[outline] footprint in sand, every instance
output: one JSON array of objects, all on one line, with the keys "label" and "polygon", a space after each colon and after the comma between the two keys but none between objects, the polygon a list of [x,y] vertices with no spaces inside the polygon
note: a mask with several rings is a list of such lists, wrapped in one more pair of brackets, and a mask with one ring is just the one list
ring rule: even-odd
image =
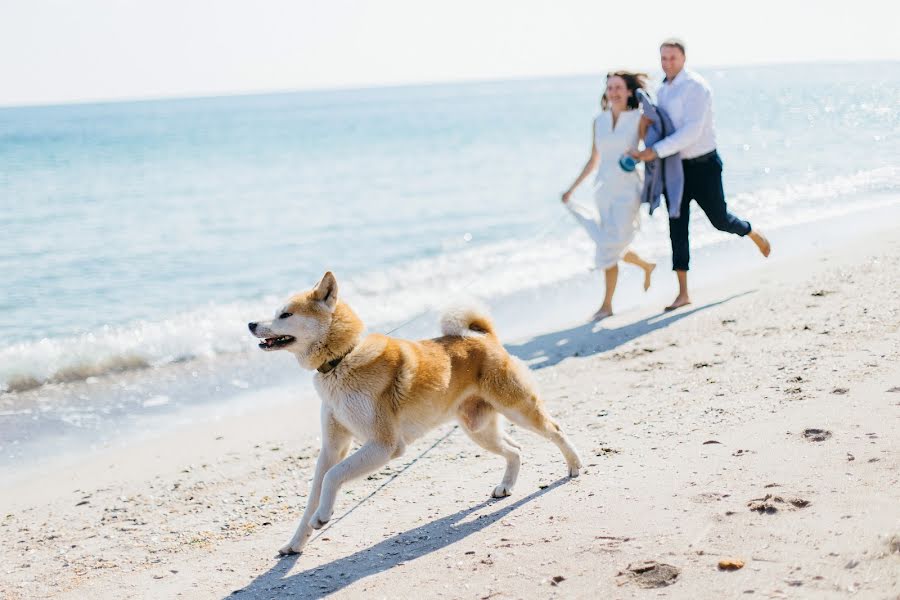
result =
[{"label": "footprint in sand", "polygon": [[753,499],[748,502],[748,506],[751,511],[759,512],[761,514],[773,514],[781,510],[795,510],[807,507],[812,503],[797,496],[783,496],[771,494],[767,494],[762,498]]},{"label": "footprint in sand", "polygon": [[826,440],[832,437],[831,431],[815,428],[804,429],[803,437],[809,441],[814,442],[821,442]]},{"label": "footprint in sand", "polygon": [[671,565],[663,563],[658,563],[654,561],[646,561],[641,563],[629,564],[625,571],[621,571],[617,574],[641,588],[656,588],[665,587],[674,584],[677,580],[680,574],[680,569]]}]

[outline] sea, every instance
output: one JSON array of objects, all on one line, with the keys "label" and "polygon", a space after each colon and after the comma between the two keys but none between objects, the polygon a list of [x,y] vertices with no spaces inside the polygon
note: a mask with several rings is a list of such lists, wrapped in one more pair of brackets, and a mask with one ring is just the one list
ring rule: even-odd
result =
[{"label": "sea", "polygon": [[[601,274],[593,271],[591,243],[560,204],[560,196],[586,162],[605,79],[599,74],[573,77],[105,103],[0,108],[0,467],[112,443],[207,418],[267,387],[294,385],[308,391],[308,379],[287,356],[260,352],[245,323],[270,316],[288,294],[309,288],[329,269],[337,275],[341,292],[372,330],[408,337],[435,335],[437,313],[450,302],[475,299],[494,311],[508,338],[533,335],[557,318],[585,319],[599,303]],[[821,223],[877,221],[900,205],[900,62],[786,65],[698,69],[714,89],[715,117],[729,207],[774,237],[812,236]],[[660,263],[657,277],[671,279],[665,210],[649,215],[644,211],[635,249]],[[738,241],[713,229],[697,210],[692,220],[692,244],[698,256],[718,256],[724,272],[737,268],[729,258]],[[617,310],[640,304],[639,277],[623,267]],[[575,202],[593,203],[589,180],[576,193]],[[754,253],[742,245],[746,263]]]}]

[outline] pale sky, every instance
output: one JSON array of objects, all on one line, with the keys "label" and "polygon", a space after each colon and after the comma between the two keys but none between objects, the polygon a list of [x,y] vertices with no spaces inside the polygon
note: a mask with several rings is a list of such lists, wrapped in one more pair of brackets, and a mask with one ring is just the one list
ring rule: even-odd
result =
[{"label": "pale sky", "polygon": [[410,83],[598,73],[614,68],[656,68],[658,42],[674,34],[687,41],[689,64],[696,66],[818,61],[900,60],[896,29],[900,10],[896,1],[852,0],[831,1],[759,0],[741,2],[649,0],[611,3],[600,0],[460,0],[436,2],[425,0],[69,0],[0,0],[0,105],[179,96]]}]

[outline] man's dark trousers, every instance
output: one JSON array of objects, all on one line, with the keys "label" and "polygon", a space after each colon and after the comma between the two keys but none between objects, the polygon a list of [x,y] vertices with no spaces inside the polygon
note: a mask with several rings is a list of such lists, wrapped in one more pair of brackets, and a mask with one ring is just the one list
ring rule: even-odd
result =
[{"label": "man's dark trousers", "polygon": [[747,235],[751,230],[751,224],[728,212],[722,182],[722,162],[716,150],[702,156],[682,161],[684,172],[684,190],[679,218],[669,220],[669,228],[673,259],[673,270],[688,271],[690,258],[689,235],[690,203],[694,199],[716,229],[743,236]]}]

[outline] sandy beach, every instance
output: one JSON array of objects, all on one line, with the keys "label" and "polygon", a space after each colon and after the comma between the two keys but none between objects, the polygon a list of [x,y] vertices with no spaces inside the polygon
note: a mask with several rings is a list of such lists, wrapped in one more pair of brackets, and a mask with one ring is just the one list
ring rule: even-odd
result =
[{"label": "sandy beach", "polygon": [[[1,588],[5,598],[318,598],[323,597],[420,598],[896,598],[900,593],[900,304],[897,299],[900,240],[896,226],[850,243],[761,268],[720,285],[694,290],[694,305],[668,315],[645,309],[621,313],[598,325],[580,324],[508,345],[533,367],[549,410],[561,421],[586,461],[584,475],[564,480],[565,466],[554,446],[525,431],[512,431],[523,447],[522,475],[512,496],[498,501],[488,497],[503,472],[500,458],[487,456],[451,426],[431,433],[379,474],[346,486],[332,522],[300,557],[276,558],[276,550],[288,539],[300,515],[317,450],[318,414],[299,404],[177,430],[164,437],[104,452],[63,468],[45,468],[4,487],[0,531]],[[723,559],[740,568],[720,569]]]}]

